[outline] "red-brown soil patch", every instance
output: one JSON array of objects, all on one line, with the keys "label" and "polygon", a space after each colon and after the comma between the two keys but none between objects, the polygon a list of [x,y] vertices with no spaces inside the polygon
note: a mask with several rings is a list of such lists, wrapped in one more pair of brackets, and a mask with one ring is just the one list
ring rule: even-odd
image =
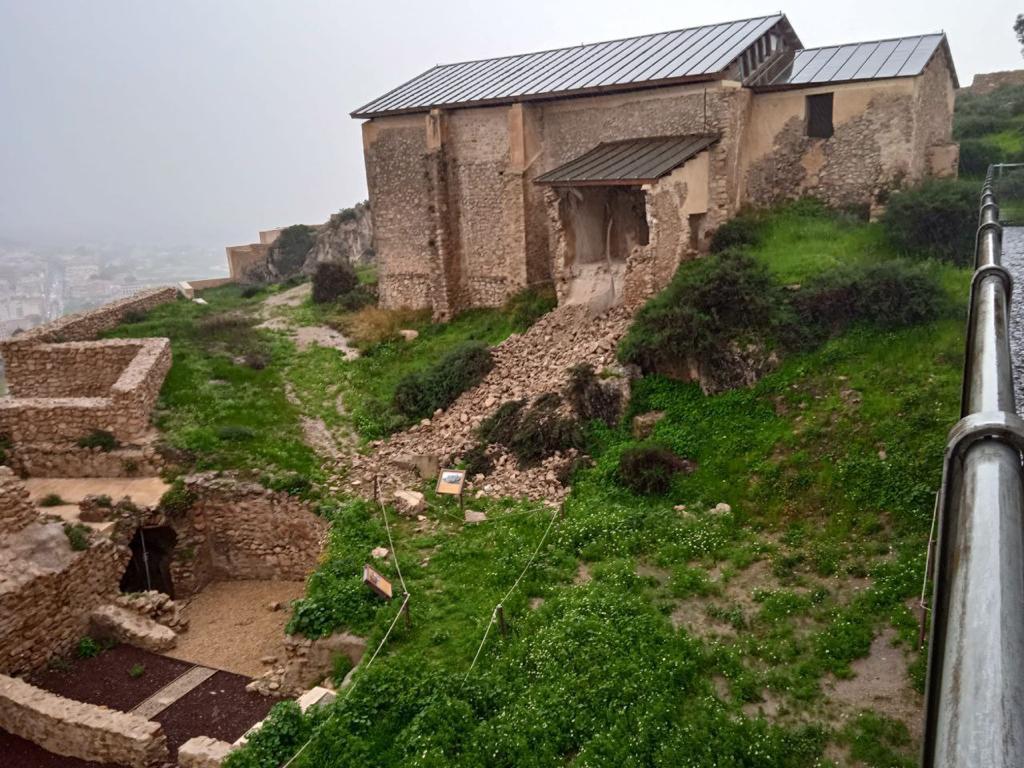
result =
[{"label": "red-brown soil patch", "polygon": [[14,768],[124,768],[119,766],[89,762],[48,752],[35,744],[0,729],[0,764]]},{"label": "red-brown soil patch", "polygon": [[152,719],[162,724],[172,756],[176,756],[178,747],[193,736],[204,735],[232,743],[265,717],[274,704],[280,700],[245,691],[245,686],[251,679],[221,670]]},{"label": "red-brown soil patch", "polygon": [[[105,706],[113,709],[127,712],[191,667],[191,663],[162,656],[128,645],[119,645],[92,658],[69,660],[71,667],[64,671],[52,668],[34,674],[27,680],[32,684],[75,701]],[[135,679],[128,672],[137,664],[144,668],[144,673]]]}]

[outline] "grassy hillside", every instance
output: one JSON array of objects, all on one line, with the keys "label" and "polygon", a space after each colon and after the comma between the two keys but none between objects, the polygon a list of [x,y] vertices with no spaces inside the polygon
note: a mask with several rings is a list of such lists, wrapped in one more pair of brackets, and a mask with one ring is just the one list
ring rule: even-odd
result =
[{"label": "grassy hillside", "polygon": [[[640,497],[619,485],[618,457],[635,444],[628,417],[617,427],[589,424],[587,438],[594,465],[579,471],[562,517],[543,504],[471,499],[470,508],[487,513],[488,522],[464,526],[455,503],[430,492],[427,522],[392,518],[394,545],[410,595],[412,628],[397,621],[382,652],[316,723],[280,713],[266,740],[232,758],[230,766],[270,765],[317,732],[294,766],[789,766],[914,764],[924,658],[916,648],[917,622],[911,606],[920,589],[927,535],[946,433],[957,417],[963,320],[959,314],[897,332],[858,327],[786,362],[754,387],[705,397],[697,386],[650,375],[637,383],[630,414],[665,411],[652,437],[697,464],[694,473],[679,475],[665,496]],[[275,333],[265,341],[273,362],[261,371],[243,374],[253,408],[280,406],[277,428],[291,443],[300,410],[374,438],[395,426],[386,404],[400,371],[434,360],[448,344],[470,337],[495,342],[515,327],[511,312],[472,313],[443,327],[420,325],[421,337],[410,344],[385,342],[360,361],[345,363],[331,350],[298,351]],[[369,597],[358,574],[371,548],[388,544],[380,512],[374,505],[324,492],[320,508],[333,522],[328,554],[293,613],[290,629],[316,637],[344,627],[367,636],[373,649],[393,624],[398,606]],[[841,263],[875,263],[892,257],[878,226],[793,208],[775,214],[749,253],[789,284]],[[208,406],[188,399],[226,364],[189,360],[197,341],[170,319],[178,314],[253,310],[259,297],[244,301],[229,290],[209,295],[210,309],[174,304],[124,332],[169,327],[175,340],[176,372],[164,390],[162,420],[172,440],[184,444],[199,424],[215,430],[228,405]],[[253,467],[272,455],[270,426],[260,422],[248,456],[238,447],[193,448],[202,459]],[[855,688],[855,665],[884,657],[887,696]],[[933,265],[957,304],[966,296],[967,272]],[[307,306],[288,311],[297,323],[329,320],[322,309]],[[510,631],[505,638],[491,618],[499,600]],[[281,405],[285,380],[290,382],[302,406]],[[290,449],[281,469],[299,466],[299,449]],[[399,582],[390,562],[379,561],[386,576]],[[348,413],[331,411],[340,396]]]}]

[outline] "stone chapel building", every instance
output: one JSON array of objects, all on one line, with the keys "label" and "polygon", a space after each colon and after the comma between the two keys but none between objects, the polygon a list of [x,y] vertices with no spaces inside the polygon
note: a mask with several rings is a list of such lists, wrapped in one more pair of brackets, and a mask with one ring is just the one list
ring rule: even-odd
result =
[{"label": "stone chapel building", "polygon": [[525,287],[554,282],[560,303],[586,303],[595,309],[640,300],[665,286],[681,260],[699,254],[713,231],[742,207],[812,194],[832,204],[877,214],[891,189],[934,176],[955,176],[959,152],[951,133],[956,76],[946,36],[938,34],[806,49],[784,14],[770,16],[521,55],[436,66],[351,113],[361,119],[368,186],[374,215],[382,307],[430,308],[441,319],[469,307],[498,305]]}]

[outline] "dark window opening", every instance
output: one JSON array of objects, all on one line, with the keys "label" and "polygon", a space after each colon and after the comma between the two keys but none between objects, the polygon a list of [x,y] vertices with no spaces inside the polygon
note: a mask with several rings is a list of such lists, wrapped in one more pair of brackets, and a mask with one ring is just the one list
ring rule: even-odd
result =
[{"label": "dark window opening", "polygon": [[834,134],[833,119],[833,92],[824,94],[810,95],[806,97],[806,131],[808,137],[821,138],[830,138]]},{"label": "dark window opening", "polygon": [[132,556],[121,581],[120,588],[123,593],[139,592],[151,589],[159,591],[174,597],[174,593],[170,567],[173,552],[177,539],[176,533],[168,526],[139,528],[130,543]]}]

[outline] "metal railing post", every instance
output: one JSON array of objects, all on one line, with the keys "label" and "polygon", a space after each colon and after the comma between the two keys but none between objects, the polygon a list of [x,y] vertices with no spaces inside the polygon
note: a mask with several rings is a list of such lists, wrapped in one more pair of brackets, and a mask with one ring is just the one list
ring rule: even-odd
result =
[{"label": "metal railing post", "polygon": [[1024,422],[1016,415],[1009,338],[1009,314],[1012,280],[1002,265],[1002,231],[993,187],[994,169],[990,167],[981,195],[975,270],[971,288],[960,422],[952,429],[946,451],[940,504],[922,763],[925,768],[1021,768],[1024,764],[1024,486],[1020,454],[1024,443]]}]

